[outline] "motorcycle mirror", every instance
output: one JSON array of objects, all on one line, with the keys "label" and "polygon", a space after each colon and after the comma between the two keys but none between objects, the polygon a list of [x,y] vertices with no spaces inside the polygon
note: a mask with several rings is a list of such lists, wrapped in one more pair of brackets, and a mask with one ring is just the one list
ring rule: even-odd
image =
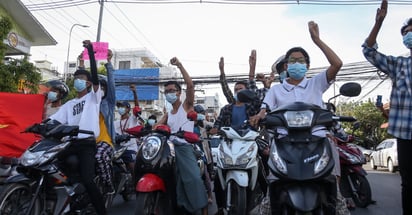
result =
[{"label": "motorcycle mirror", "polygon": [[328,100],[328,102],[329,104],[331,100],[341,95],[349,97],[354,97],[359,95],[361,91],[361,85],[355,82],[349,82],[342,85],[339,90],[340,93],[339,94],[332,97]]},{"label": "motorcycle mirror", "polygon": [[361,85],[355,82],[350,82],[343,84],[340,88],[340,93],[341,95],[349,97],[353,97],[358,96],[361,92]]},{"label": "motorcycle mirror", "polygon": [[243,103],[249,103],[255,100],[256,98],[256,94],[252,91],[247,89],[243,89],[245,90],[242,90],[237,93],[237,97],[238,101],[242,102]]}]

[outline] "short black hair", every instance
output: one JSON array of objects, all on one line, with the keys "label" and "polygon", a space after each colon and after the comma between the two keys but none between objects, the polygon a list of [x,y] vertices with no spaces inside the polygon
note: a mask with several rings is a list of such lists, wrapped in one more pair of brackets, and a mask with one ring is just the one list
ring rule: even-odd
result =
[{"label": "short black hair", "polygon": [[75,71],[74,76],[81,75],[85,75],[87,76],[87,80],[90,81],[91,81],[91,76],[90,72],[86,71],[88,70],[81,69],[79,69]]},{"label": "short black hair", "polygon": [[404,32],[404,31],[407,27],[412,25],[412,18],[409,18],[401,28],[401,33],[403,36]]},{"label": "short black hair", "polygon": [[310,63],[310,59],[308,53],[301,47],[294,47],[290,49],[289,49],[286,54],[285,57],[285,61],[287,62],[290,56],[293,52],[301,52],[303,55],[305,59],[307,64],[309,65]]},{"label": "short black hair", "polygon": [[240,84],[244,85],[246,89],[249,89],[248,83],[245,81],[237,81],[235,84],[235,86],[239,84]]},{"label": "short black hair", "polygon": [[179,92],[180,90],[181,92],[181,85],[176,81],[167,81],[164,85],[164,87],[167,87],[169,85],[175,85],[175,86]]}]

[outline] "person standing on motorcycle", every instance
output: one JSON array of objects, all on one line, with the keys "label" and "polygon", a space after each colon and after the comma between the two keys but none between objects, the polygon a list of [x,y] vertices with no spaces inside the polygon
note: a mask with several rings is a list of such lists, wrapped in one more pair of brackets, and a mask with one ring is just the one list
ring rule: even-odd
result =
[{"label": "person standing on motorcycle", "polygon": [[[309,31],[313,42],[321,49],[330,64],[326,71],[320,73],[309,79],[305,77],[306,73],[310,66],[310,59],[308,54],[302,47],[294,47],[287,51],[285,58],[287,62],[284,67],[288,74],[288,78],[285,79],[282,84],[272,86],[265,96],[260,112],[251,119],[252,125],[258,125],[258,122],[265,117],[268,106],[271,111],[278,107],[298,101],[309,103],[324,107],[324,104],[322,98],[323,93],[328,89],[335,79],[338,72],[342,66],[342,61],[331,48],[322,41],[319,34],[319,28],[316,22],[310,21],[308,24]],[[340,172],[339,158],[337,150],[332,141],[333,156],[335,163],[335,167],[332,174],[339,176]],[[279,208],[272,208],[272,213],[276,214]]]},{"label": "person standing on motorcycle", "polygon": [[[411,56],[406,57],[402,56],[397,57],[385,55],[377,51],[377,46],[376,39],[387,13],[388,4],[388,0],[382,0],[381,7],[376,11],[375,23],[363,46],[363,53],[366,59],[379,70],[388,75],[392,81],[392,90],[390,98],[390,105],[388,133],[397,138],[397,147],[399,166],[399,170],[401,177],[403,215],[412,214],[412,156],[409,155],[412,150],[412,64]],[[412,18],[409,18],[405,24],[400,28],[403,39],[403,43],[412,55]]]},{"label": "person standing on motorcycle", "polygon": [[[202,209],[202,215],[208,215],[208,199],[206,191],[199,169],[193,146],[185,140],[172,135],[169,139],[175,144],[176,164],[176,180],[177,206],[183,208],[191,213],[194,213],[200,209]],[[186,99],[182,102],[180,98],[182,91],[181,85],[175,81],[169,81],[164,84],[164,89],[166,100],[172,105],[172,109],[167,112],[159,121],[158,124],[167,124],[170,128],[172,133],[176,133],[180,130],[191,132],[194,132],[194,121],[187,121],[187,113],[193,111],[194,101],[194,94],[195,94],[193,81],[180,61],[175,57],[170,60],[170,63],[178,68],[182,75],[186,85]]]},{"label": "person standing on motorcycle", "polygon": [[78,134],[79,138],[83,138],[79,142],[74,144],[66,151],[64,156],[75,155],[78,157],[80,163],[79,168],[80,179],[84,186],[98,215],[106,215],[107,213],[104,203],[103,196],[94,181],[95,173],[96,138],[100,135],[99,119],[100,105],[103,96],[103,92],[100,87],[97,72],[97,67],[94,57],[94,53],[91,41],[87,40],[82,43],[88,50],[90,58],[91,74],[87,71],[83,69],[78,69],[74,74],[74,88],[77,92],[77,97],[68,101],[54,114],[49,118],[64,124],[79,126],[79,129],[86,130],[94,132],[94,136],[87,136],[83,134]]}]

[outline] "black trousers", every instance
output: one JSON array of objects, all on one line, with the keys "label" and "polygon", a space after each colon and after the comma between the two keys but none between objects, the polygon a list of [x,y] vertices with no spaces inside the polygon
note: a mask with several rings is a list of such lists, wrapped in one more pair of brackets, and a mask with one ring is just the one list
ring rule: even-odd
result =
[{"label": "black trousers", "polygon": [[412,157],[410,154],[412,151],[412,139],[408,140],[402,139],[397,138],[397,146],[398,156],[399,170],[401,178],[401,188],[402,204],[403,214],[408,215],[412,214],[412,161]]},{"label": "black trousers", "polygon": [[85,186],[87,192],[90,198],[91,202],[95,209],[98,215],[105,215],[107,214],[105,206],[104,199],[102,194],[97,186],[94,181],[96,165],[96,161],[95,157],[96,153],[96,142],[93,137],[87,140],[83,140],[74,143],[66,150],[62,156],[64,157],[72,155],[76,155],[79,161],[78,167],[80,178],[81,183]]}]

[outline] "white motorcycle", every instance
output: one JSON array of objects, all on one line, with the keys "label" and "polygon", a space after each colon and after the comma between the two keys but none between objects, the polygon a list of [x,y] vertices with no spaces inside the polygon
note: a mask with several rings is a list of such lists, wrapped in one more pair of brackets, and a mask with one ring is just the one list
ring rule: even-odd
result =
[{"label": "white motorcycle", "polygon": [[258,204],[260,196],[257,187],[257,179],[258,177],[260,157],[258,155],[258,147],[255,140],[259,135],[259,133],[249,128],[236,129],[229,127],[221,127],[221,133],[222,139],[217,156],[217,174],[222,188],[225,193],[226,203],[225,207],[228,213],[237,215],[246,214]]}]

